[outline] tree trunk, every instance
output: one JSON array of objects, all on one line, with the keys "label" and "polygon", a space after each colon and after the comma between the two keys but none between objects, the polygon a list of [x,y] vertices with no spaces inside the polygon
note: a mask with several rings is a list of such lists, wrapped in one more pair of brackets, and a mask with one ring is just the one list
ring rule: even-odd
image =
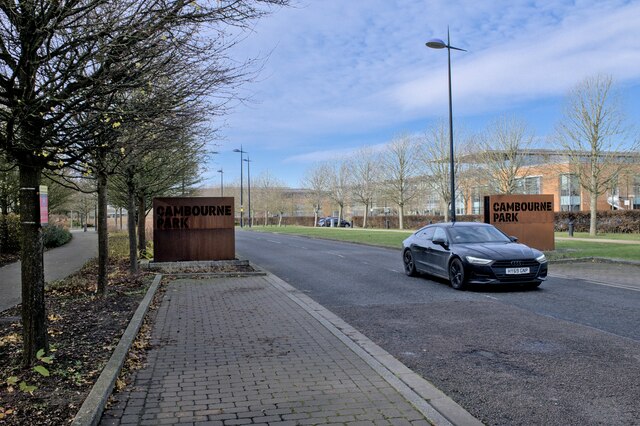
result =
[{"label": "tree trunk", "polygon": [[39,187],[41,175],[41,168],[21,165],[19,169],[20,183],[21,254],[22,308],[23,342],[23,366],[31,366],[36,359],[37,350],[43,349],[48,352],[48,343],[44,287],[43,242],[40,218]]},{"label": "tree trunk", "polygon": [[402,230],[404,229],[403,216],[404,218],[404,207],[403,205],[399,205],[399,229]]},{"label": "tree trunk", "polygon": [[98,183],[97,188],[98,192],[97,209],[98,216],[97,220],[98,242],[98,267],[97,294],[103,296],[107,294],[108,253],[109,252],[108,245],[107,212],[107,175],[104,171],[98,172]]},{"label": "tree trunk", "polygon": [[367,201],[365,204],[365,208],[363,216],[363,222],[362,227],[365,228],[367,227],[367,223],[369,208],[369,204]]},{"label": "tree trunk", "polygon": [[145,200],[144,196],[138,196],[137,204],[138,212],[137,216],[138,220],[138,251],[141,257],[146,256],[146,207]]},{"label": "tree trunk", "polygon": [[127,207],[128,213],[128,219],[127,223],[128,225],[129,247],[129,258],[130,264],[129,271],[132,275],[136,273],[138,269],[137,260],[136,233],[135,210],[135,198],[134,189],[129,185],[128,192],[128,203]]},{"label": "tree trunk", "polygon": [[596,236],[597,230],[597,200],[599,193],[598,179],[593,170],[595,169],[595,165],[592,164],[591,168],[590,185],[590,236]]},{"label": "tree trunk", "polygon": [[597,232],[597,197],[596,195],[592,193],[590,198],[590,236],[596,236]]}]

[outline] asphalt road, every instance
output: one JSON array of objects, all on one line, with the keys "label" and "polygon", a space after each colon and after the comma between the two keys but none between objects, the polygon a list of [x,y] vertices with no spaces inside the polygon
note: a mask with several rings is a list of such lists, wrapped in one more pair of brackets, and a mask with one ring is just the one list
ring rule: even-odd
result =
[{"label": "asphalt road", "polygon": [[338,315],[455,400],[472,414],[489,425],[580,425],[609,424],[640,425],[640,290],[599,285],[585,280],[552,277],[536,290],[494,288],[460,292],[451,289],[446,282],[425,277],[411,278],[403,274],[400,251],[352,244],[284,235],[239,231],[236,235],[237,252],[298,288]]}]

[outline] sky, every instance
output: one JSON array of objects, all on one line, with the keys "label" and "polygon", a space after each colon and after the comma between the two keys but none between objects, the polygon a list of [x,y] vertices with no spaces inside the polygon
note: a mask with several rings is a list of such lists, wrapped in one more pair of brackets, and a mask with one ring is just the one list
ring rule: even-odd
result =
[{"label": "sky", "polygon": [[[319,162],[344,160],[364,146],[381,147],[400,134],[419,134],[439,120],[448,119],[447,51],[427,48],[424,43],[436,37],[446,41],[448,27],[451,45],[467,51],[451,51],[454,126],[478,133],[499,116],[513,116],[526,121],[540,148],[546,147],[562,114],[568,91],[586,78],[600,74],[611,75],[625,115],[632,123],[640,118],[640,1],[542,0],[538,1],[366,0],[293,0],[294,6],[277,10],[243,34],[240,41],[229,53],[238,64],[253,58],[262,58],[262,68],[256,80],[241,87],[239,95],[249,101],[236,104],[223,121],[214,123],[221,128],[213,157],[204,176],[206,187],[220,187],[220,168],[226,185],[240,180],[240,155],[232,150],[241,148],[248,153],[252,180],[266,172],[291,187],[299,187],[306,172]],[[246,161],[243,174],[246,186]]]}]

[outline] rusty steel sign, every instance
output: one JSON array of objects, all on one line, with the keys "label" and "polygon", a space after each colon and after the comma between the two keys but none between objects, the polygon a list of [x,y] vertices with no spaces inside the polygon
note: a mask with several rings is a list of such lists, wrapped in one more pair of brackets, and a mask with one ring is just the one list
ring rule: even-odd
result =
[{"label": "rusty steel sign", "polygon": [[485,197],[485,213],[484,218],[486,223],[490,223],[510,236],[516,236],[520,242],[540,250],[555,250],[554,230],[555,218],[553,200],[553,195],[511,195],[493,195]]},{"label": "rusty steel sign", "polygon": [[182,261],[229,260],[235,259],[234,208],[234,197],[163,197],[153,199],[153,220],[154,262]]}]

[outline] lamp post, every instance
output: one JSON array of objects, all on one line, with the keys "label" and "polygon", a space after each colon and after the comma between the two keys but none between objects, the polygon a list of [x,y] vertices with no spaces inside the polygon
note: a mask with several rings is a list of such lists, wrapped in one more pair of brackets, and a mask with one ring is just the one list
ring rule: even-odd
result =
[{"label": "lamp post", "polygon": [[222,168],[217,171],[219,174],[220,172],[220,196],[223,197],[223,173],[224,173]]},{"label": "lamp post", "polygon": [[451,46],[450,43],[449,28],[447,31],[447,43],[439,39],[432,39],[426,43],[426,47],[437,49],[447,48],[448,54],[448,78],[449,100],[449,116],[450,138],[450,181],[451,189],[450,187],[451,197],[451,221],[456,222],[455,191],[454,160],[453,128],[452,115],[452,100],[451,77],[451,49],[462,51],[467,51],[463,49]]},{"label": "lamp post", "polygon": [[241,177],[240,198],[240,223],[241,229],[243,226],[243,212],[244,214],[243,205],[243,154],[247,152],[242,150],[242,144],[240,149],[234,149],[233,152],[237,152],[240,153],[241,159]]},{"label": "lamp post", "polygon": [[247,170],[248,192],[248,211],[249,227],[253,226],[252,225],[251,212],[251,193],[250,188],[251,190],[250,171],[250,163],[251,161],[248,156],[247,157],[244,161],[247,162]]}]

